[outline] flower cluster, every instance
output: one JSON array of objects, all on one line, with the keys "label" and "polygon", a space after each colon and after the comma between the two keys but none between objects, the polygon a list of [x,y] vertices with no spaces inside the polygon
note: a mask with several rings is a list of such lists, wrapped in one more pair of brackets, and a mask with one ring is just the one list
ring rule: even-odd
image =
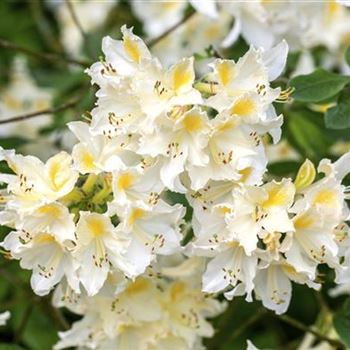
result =
[{"label": "flower cluster", "polygon": [[157,263],[147,270],[147,273],[133,281],[127,281],[123,275],[116,273],[112,274],[99,294],[93,297],[87,297],[84,293],[79,295],[60,287],[55,291],[54,303],[57,307],[65,305],[73,312],[83,315],[82,319],[74,324],[71,330],[60,334],[61,339],[54,348],[61,349],[73,346],[83,346],[87,348],[110,349],[114,348],[121,349],[202,349],[201,342],[201,337],[209,337],[213,335],[213,328],[206,318],[215,316],[222,311],[225,305],[201,292],[198,274],[202,265],[201,260],[193,259],[182,261],[180,257],[170,259],[163,259],[161,264]]},{"label": "flower cluster", "polygon": [[[295,180],[265,181],[267,161],[262,137],[268,134],[275,143],[280,139],[283,117],[275,112],[273,102],[288,102],[290,90],[282,91],[269,85],[284,69],[288,48],[284,41],[268,51],[252,47],[239,61],[217,59],[210,64],[211,73],[196,80],[193,58],[184,58],[167,69],[152,55],[143,41],[124,25],[122,29],[123,39],[118,41],[105,36],[102,45],[105,58],[91,66],[87,72],[98,87],[96,105],[89,115],[90,122],[70,122],[69,127],[78,140],[71,153],[61,152],[44,162],[36,158],[1,149],[0,159],[7,162],[10,171],[0,175],[0,181],[8,186],[0,191],[0,223],[12,228],[1,244],[14,259],[18,259],[22,268],[32,270],[31,286],[38,295],[46,295],[55,287],[56,305],[68,307],[84,317],[69,331],[62,334],[57,349],[77,345],[89,348],[108,349],[112,347],[146,349],[194,349],[201,344],[200,338],[211,336],[214,331],[205,319],[219,313],[224,307],[213,298],[222,292],[228,300],[243,294],[249,302],[254,296],[277,313],[285,313],[291,297],[292,281],[319,289],[317,267],[324,263],[336,270],[338,283],[348,282],[349,263],[346,188],[340,183],[349,170],[349,153],[334,163],[324,159],[318,167],[319,177],[315,182],[316,172],[311,162],[305,161]],[[172,267],[169,261],[175,257],[184,259],[179,268]],[[188,278],[193,263],[197,267],[195,275],[201,279],[201,285],[195,277]],[[193,216],[180,202],[179,198],[193,209]]]}]

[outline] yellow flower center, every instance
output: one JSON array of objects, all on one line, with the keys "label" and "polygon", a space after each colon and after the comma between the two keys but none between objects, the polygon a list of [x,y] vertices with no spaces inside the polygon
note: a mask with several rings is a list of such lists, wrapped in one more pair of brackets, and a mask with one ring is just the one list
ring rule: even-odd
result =
[{"label": "yellow flower center", "polygon": [[255,102],[251,99],[247,98],[243,98],[243,99],[238,100],[231,109],[231,115],[245,116],[253,114],[256,110],[256,107]]}]

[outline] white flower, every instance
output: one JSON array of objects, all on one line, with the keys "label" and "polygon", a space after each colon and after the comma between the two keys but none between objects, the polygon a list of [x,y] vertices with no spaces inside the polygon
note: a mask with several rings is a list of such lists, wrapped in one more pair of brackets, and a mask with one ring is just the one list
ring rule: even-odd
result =
[{"label": "white flower", "polygon": [[127,135],[116,138],[112,138],[107,135],[92,135],[88,124],[81,122],[71,122],[68,126],[72,132],[76,135],[80,142],[73,147],[72,156],[74,160],[74,165],[81,174],[91,173],[98,174],[104,171],[112,171],[118,169],[125,168],[125,164],[129,165],[137,162],[138,158],[135,154],[130,151],[130,147],[132,148],[133,143],[132,138]]},{"label": "white flower", "polygon": [[228,224],[231,231],[234,232],[234,236],[245,249],[246,253],[249,255],[256,249],[259,235],[264,230],[271,233],[276,232],[288,232],[294,230],[292,221],[289,217],[288,212],[293,203],[295,191],[293,183],[289,180],[285,179],[279,183],[273,181],[260,187],[243,187],[242,190],[237,189],[237,192],[233,194],[234,206],[233,216],[228,219]]},{"label": "white flower", "polygon": [[[77,265],[75,264],[69,251],[72,247],[71,241],[66,241],[62,242],[55,234],[34,230],[31,232],[21,229],[22,230],[13,231],[9,233],[1,244],[5,249],[10,251],[12,257],[20,260],[20,267],[32,270],[31,285],[36,294],[40,295],[44,295],[49,293],[53,286],[60,282],[64,276],[67,278],[68,282],[73,289],[78,290],[79,286],[78,280],[76,276]],[[41,229],[39,224],[38,229]]]},{"label": "white flower", "polygon": [[287,262],[293,266],[298,272],[306,272],[311,278],[315,278],[316,268],[318,264],[326,263],[332,267],[336,267],[338,248],[333,233],[334,223],[323,216],[321,211],[316,208],[311,208],[295,216],[293,220],[295,231],[293,234],[293,240],[289,250],[286,253]]},{"label": "white flower", "polygon": [[170,115],[168,122],[170,124],[152,134],[153,143],[149,143],[149,135],[142,137],[140,148],[141,152],[153,156],[161,156],[159,161],[163,163],[160,172],[160,178],[166,187],[172,190],[176,189],[182,191],[184,190],[182,186],[176,186],[175,183],[179,183],[178,177],[184,170],[188,170],[193,166],[201,167],[202,170],[206,172],[205,167],[209,160],[208,156],[204,150],[208,144],[209,139],[210,127],[209,120],[206,113],[197,108],[194,108],[184,113],[174,111],[174,116]]},{"label": "white flower", "polygon": [[[49,108],[51,104],[52,95],[50,91],[39,87],[31,76],[25,60],[21,57],[16,57],[14,61],[11,76],[11,80],[8,86],[1,92],[0,103],[0,111],[1,119],[5,119],[17,116],[22,114],[44,110]],[[31,140],[34,143],[40,129],[49,123],[51,117],[47,114],[32,119],[1,125],[0,136],[5,137],[16,136]]]},{"label": "white flower", "polygon": [[[269,52],[265,52],[261,49],[254,49],[252,46],[247,53],[236,63],[231,60],[226,60],[218,59],[212,64],[214,81],[216,85],[213,86],[214,95],[208,99],[208,104],[219,111],[229,108],[235,98],[250,92],[255,92],[261,96],[261,100],[270,103],[276,99],[280,93],[280,89],[271,89],[268,82],[277,78],[281,73],[285,64],[288,51],[288,45],[284,42],[282,42]],[[254,101],[249,100],[248,107],[251,103],[254,107]]]},{"label": "white flower", "polygon": [[266,159],[260,137],[249,127],[240,123],[238,119],[223,117],[217,117],[211,121],[212,129],[207,147],[205,150],[209,157],[209,162],[205,167],[194,164],[190,165],[188,171],[191,181],[191,189],[198,190],[204,187],[209,180],[232,180],[237,181],[246,175],[259,178],[265,170],[266,164]]},{"label": "white flower", "polygon": [[256,297],[262,300],[264,306],[269,309],[273,310],[278,314],[285,313],[290,303],[292,292],[292,285],[291,281],[301,284],[307,284],[310,288],[318,289],[321,286],[311,281],[306,274],[299,273],[290,265],[281,258],[279,262],[274,262],[267,267],[259,269],[254,281],[255,287],[254,292],[255,290]]},{"label": "white flower", "polygon": [[7,321],[10,317],[10,313],[11,312],[7,311],[0,314],[0,326],[1,326],[5,325]]},{"label": "white flower", "polygon": [[[137,94],[142,111],[146,114],[148,123],[153,123],[155,119],[162,114],[183,113],[182,109],[171,111],[175,107],[197,104],[202,102],[201,94],[193,86],[195,79],[195,74],[193,65],[194,61],[193,57],[183,59],[166,70],[163,69],[158,61],[150,61],[141,68],[135,75],[132,82],[132,88],[135,94]],[[153,125],[144,125],[149,129]]]},{"label": "white flower", "polygon": [[164,186],[159,179],[159,175],[161,163],[159,160],[154,161],[143,160],[140,166],[128,168],[113,172],[112,186],[114,199],[113,200],[113,204],[110,204],[110,208],[114,205],[121,206],[133,202],[141,200],[143,202],[152,206],[157,203],[164,188]]},{"label": "white flower", "polygon": [[160,200],[152,207],[140,201],[136,202],[132,206],[128,205],[123,208],[116,208],[118,216],[122,219],[117,228],[117,232],[121,232],[131,238],[131,242],[127,252],[127,256],[136,266],[138,273],[142,273],[145,269],[158,254],[163,255],[169,255],[180,251],[180,242],[182,238],[179,228],[180,223],[185,211],[184,207],[180,205],[171,206],[163,201]]},{"label": "white flower", "polygon": [[[84,31],[89,33],[95,30],[104,23],[112,8],[116,5],[117,1],[109,1],[98,4],[94,2],[86,1],[79,1],[81,0],[72,2],[73,11]],[[63,2],[64,3],[56,4],[57,8],[55,12],[60,25],[59,27],[61,31],[60,35],[60,39],[66,51],[73,56],[78,56],[81,50],[84,38],[73,17],[67,4]]]},{"label": "white flower", "polygon": [[129,246],[130,238],[116,231],[109,218],[102,214],[86,212],[80,212],[80,218],[77,224],[76,232],[77,244],[74,256],[77,260],[80,266],[78,272],[79,278],[89,295],[94,295],[99,291],[104,283],[111,268],[111,266],[124,272],[129,277],[135,276],[135,268],[127,259],[125,255]]},{"label": "white flower", "polygon": [[123,77],[131,77],[136,71],[142,67],[144,63],[151,59],[151,55],[143,40],[133,34],[132,29],[128,29],[125,25],[121,29],[123,36],[123,40],[114,40],[108,36],[104,37],[102,43],[102,50],[106,57],[106,61],[94,63],[86,72],[92,77],[92,83],[96,83],[101,86],[108,84],[118,84],[122,76]]},{"label": "white flower", "polygon": [[9,197],[6,204],[9,209],[17,210],[20,213],[36,209],[42,205],[51,203],[69,193],[73,188],[79,174],[73,169],[71,156],[65,152],[61,152],[52,157],[44,164],[38,158],[31,156],[24,156],[16,154],[12,151],[7,151],[0,148],[0,160],[5,159],[11,169],[15,173],[14,175],[0,174],[0,182],[8,183],[7,190]]}]

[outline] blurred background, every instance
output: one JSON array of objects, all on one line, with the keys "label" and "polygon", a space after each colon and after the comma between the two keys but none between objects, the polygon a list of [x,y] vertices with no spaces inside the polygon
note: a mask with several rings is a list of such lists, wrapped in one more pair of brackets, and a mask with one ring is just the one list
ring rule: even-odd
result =
[{"label": "blurred background", "polygon": [[[211,17],[210,8],[199,11],[195,2],[108,1],[27,1],[5,0],[0,2],[0,146],[16,150],[25,154],[34,154],[44,160],[59,150],[70,150],[75,141],[65,126],[68,121],[89,118],[89,110],[93,109],[96,90],[84,70],[101,57],[101,39],[107,35],[116,39],[120,38],[120,27],[125,24],[134,27],[134,33],[145,39],[166,66],[174,63],[178,58],[188,55],[195,55],[197,70],[203,74],[203,63],[218,55],[235,60],[247,51],[249,44],[249,35],[231,32],[237,18],[231,14],[239,12],[244,19],[242,10],[222,8],[219,19]],[[250,339],[261,348],[286,349],[295,349],[305,335],[301,325],[309,326],[322,320],[321,328],[329,329],[331,320],[326,317],[329,309],[337,311],[347,297],[330,298],[329,291],[334,287],[332,274],[326,269],[322,274],[323,290],[319,295],[306,287],[295,285],[293,289],[293,299],[286,318],[277,317],[271,312],[264,310],[260,303],[247,303],[241,298],[234,299],[224,314],[213,321],[219,332],[206,343],[208,349],[245,349],[246,339]],[[57,332],[68,328],[76,316],[51,306],[50,297],[39,298],[31,291],[29,281],[30,273],[19,269],[18,262],[9,260],[5,252],[1,250],[0,263],[0,311],[10,310],[11,317],[5,326],[0,327],[0,349],[14,350],[18,349],[42,350],[50,349],[57,340]],[[321,158],[336,158],[350,149],[350,128],[334,129],[326,128],[324,114],[334,101],[326,101],[317,105],[306,105],[302,103],[285,104],[277,106],[285,116],[282,141],[277,145],[268,145],[269,167],[271,177],[294,176],[301,163],[309,157],[316,165]],[[312,47],[296,46],[289,56],[285,75],[274,83],[285,88],[293,75],[308,73],[318,66],[337,72],[348,73],[349,69],[343,58],[350,39],[350,17],[345,17],[348,27],[342,30],[342,37],[333,48],[332,38],[327,42],[315,42]],[[299,326],[288,321],[288,315],[299,321]],[[0,227],[1,238],[7,232],[5,227]],[[227,37],[229,33],[236,36],[233,40]],[[5,170],[5,165],[0,162],[0,170]]]}]

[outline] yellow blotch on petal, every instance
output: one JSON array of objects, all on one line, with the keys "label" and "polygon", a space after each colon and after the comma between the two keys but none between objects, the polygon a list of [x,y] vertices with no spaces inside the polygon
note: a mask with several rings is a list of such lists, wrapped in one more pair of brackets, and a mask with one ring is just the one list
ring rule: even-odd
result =
[{"label": "yellow blotch on petal", "polygon": [[313,202],[314,205],[320,205],[331,206],[335,203],[337,199],[337,195],[336,194],[333,190],[327,189],[322,189],[324,190],[320,190],[315,196]]},{"label": "yellow blotch on petal", "polygon": [[139,208],[134,208],[129,217],[128,222],[130,226],[134,225],[135,222],[140,219],[144,217],[145,215],[145,211],[143,209]]},{"label": "yellow blotch on petal", "polygon": [[232,115],[245,116],[253,114],[255,111],[256,113],[256,105],[255,103],[252,99],[248,98],[243,98],[239,100],[232,106],[232,107],[230,111]]},{"label": "yellow blotch on petal", "polygon": [[139,278],[137,279],[127,287],[126,292],[130,294],[137,294],[143,292],[149,288],[150,287],[150,283],[147,279],[141,278]]},{"label": "yellow blotch on petal", "polygon": [[61,212],[62,213],[60,208],[54,205],[46,205],[38,209],[38,213],[45,215],[49,215],[55,217],[55,218],[59,218],[61,216]]},{"label": "yellow blotch on petal", "polygon": [[104,222],[100,218],[94,217],[91,217],[87,218],[87,225],[90,232],[93,236],[97,237],[101,235],[105,232],[105,226]]},{"label": "yellow blotch on petal", "polygon": [[46,244],[51,243],[55,241],[55,239],[52,235],[42,233],[44,234],[40,234],[36,236],[35,235],[34,241],[35,239],[35,243],[44,244]]},{"label": "yellow blotch on petal", "polygon": [[263,208],[267,208],[287,205],[289,201],[290,201],[292,196],[294,196],[294,186],[289,184],[270,184],[273,185],[269,188],[267,188],[268,196],[268,198],[263,202],[262,206]]},{"label": "yellow blotch on petal", "polygon": [[253,172],[253,168],[252,167],[249,167],[245,168],[239,171],[240,176],[241,174],[241,179],[240,177],[239,181],[244,183],[244,182],[248,180],[248,179],[252,173]]},{"label": "yellow blotch on petal", "polygon": [[70,176],[70,172],[71,158],[67,153],[61,152],[54,156],[49,159],[46,165],[48,169],[48,176],[50,180],[51,184],[55,191],[59,191],[63,187],[65,186],[67,182],[71,180]]},{"label": "yellow blotch on petal", "polygon": [[134,182],[134,176],[130,173],[124,173],[119,176],[117,180],[117,186],[118,190],[123,191],[131,187]]},{"label": "yellow blotch on petal", "polygon": [[185,292],[186,288],[185,284],[182,282],[175,282],[172,286],[170,292],[171,298],[174,302],[176,300]]},{"label": "yellow blotch on petal", "polygon": [[218,212],[223,215],[230,214],[232,213],[232,209],[230,207],[224,206],[222,206],[218,208]]},{"label": "yellow blotch on petal", "polygon": [[5,95],[2,99],[5,105],[9,108],[13,110],[20,110],[22,107],[22,101],[16,99],[10,95]]},{"label": "yellow blotch on petal", "polygon": [[193,61],[188,59],[187,59],[177,64],[172,68],[172,73],[173,89],[177,95],[181,93],[185,90],[189,89],[192,85],[194,81],[195,76],[193,68]]},{"label": "yellow blotch on petal", "polygon": [[187,132],[192,133],[200,131],[203,127],[203,121],[200,115],[196,114],[190,114],[185,116],[182,122],[182,124],[184,128]]},{"label": "yellow blotch on petal", "polygon": [[234,68],[231,61],[221,61],[217,66],[217,71],[219,80],[221,84],[225,86],[228,85],[228,84],[232,78],[234,73]]},{"label": "yellow blotch on petal", "polygon": [[311,227],[312,227],[315,222],[315,218],[314,218],[309,214],[305,214],[298,217],[294,220],[294,227],[297,229],[307,229]]},{"label": "yellow blotch on petal", "polygon": [[81,162],[82,162],[82,166],[88,169],[90,169],[94,168],[94,158],[91,153],[87,152],[86,152],[82,155]]},{"label": "yellow blotch on petal", "polygon": [[125,51],[132,60],[133,61],[136,63],[140,63],[141,57],[141,53],[139,48],[137,42],[128,36],[124,36],[123,42],[124,48]]}]

